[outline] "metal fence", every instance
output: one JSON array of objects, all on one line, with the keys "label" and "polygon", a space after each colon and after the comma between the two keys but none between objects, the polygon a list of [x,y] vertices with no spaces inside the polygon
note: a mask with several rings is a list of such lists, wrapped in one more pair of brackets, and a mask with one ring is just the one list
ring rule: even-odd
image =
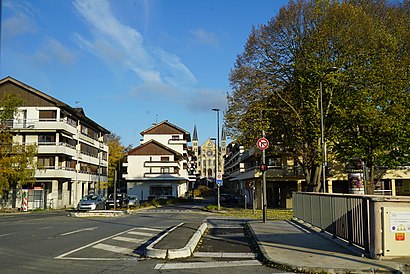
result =
[{"label": "metal fence", "polygon": [[313,193],[293,192],[293,213],[295,217],[313,225],[331,234],[336,237],[346,240],[350,244],[363,248],[365,255],[369,254],[370,245],[369,204],[369,199],[363,196]]}]

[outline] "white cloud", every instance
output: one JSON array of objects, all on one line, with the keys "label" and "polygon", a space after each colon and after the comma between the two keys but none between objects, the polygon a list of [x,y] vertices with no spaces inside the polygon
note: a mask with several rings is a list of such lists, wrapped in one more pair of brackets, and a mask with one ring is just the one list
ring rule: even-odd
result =
[{"label": "white cloud", "polygon": [[65,65],[70,65],[74,63],[77,56],[67,48],[59,41],[53,38],[47,38],[44,43],[43,42],[44,47],[33,54],[34,59],[40,63],[53,63],[57,61]]},{"label": "white cloud", "polygon": [[219,45],[219,41],[215,33],[210,32],[204,29],[199,29],[191,31],[191,33],[194,37],[195,41],[201,44],[205,44],[213,46],[215,46],[215,47]]},{"label": "white cloud", "polygon": [[77,39],[81,47],[85,47],[102,59],[109,63],[115,64],[119,62],[135,73],[143,82],[157,82],[177,85],[190,83],[191,84],[196,82],[195,78],[188,68],[182,62],[179,57],[169,53],[162,49],[151,49],[145,45],[142,35],[135,29],[120,22],[114,15],[108,2],[104,0],[77,0],[73,3],[77,10],[90,25],[93,36],[93,41],[88,40],[77,34]]},{"label": "white cloud", "polygon": [[5,39],[12,38],[23,34],[30,33],[36,33],[36,25],[32,19],[34,11],[32,7],[27,3],[23,1],[4,1],[4,9],[9,9],[13,12],[13,16],[5,19],[2,23],[2,28],[3,34]]}]

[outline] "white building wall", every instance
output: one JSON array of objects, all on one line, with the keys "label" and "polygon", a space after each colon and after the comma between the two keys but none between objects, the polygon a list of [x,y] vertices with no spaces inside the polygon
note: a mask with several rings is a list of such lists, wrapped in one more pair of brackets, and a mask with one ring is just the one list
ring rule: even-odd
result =
[{"label": "white building wall", "polygon": [[[186,142],[183,138],[183,134],[167,135],[169,134],[147,134],[143,136],[143,141],[141,141],[141,145],[142,144],[151,140],[154,140],[168,147],[177,152],[182,154],[185,153],[183,144],[186,144]],[[170,141],[172,138],[172,136],[176,136],[177,135],[179,139],[179,141]]]}]

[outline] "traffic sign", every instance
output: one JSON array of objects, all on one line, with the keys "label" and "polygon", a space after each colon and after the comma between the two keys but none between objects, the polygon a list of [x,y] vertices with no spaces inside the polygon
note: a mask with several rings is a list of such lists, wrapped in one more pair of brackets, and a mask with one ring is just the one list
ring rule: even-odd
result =
[{"label": "traffic sign", "polygon": [[216,183],[218,186],[221,186],[223,183],[222,177],[222,173],[221,172],[217,172]]},{"label": "traffic sign", "polygon": [[259,139],[258,138],[257,145],[260,150],[264,150],[268,148],[269,147],[269,143],[268,139],[267,139],[263,137]]}]

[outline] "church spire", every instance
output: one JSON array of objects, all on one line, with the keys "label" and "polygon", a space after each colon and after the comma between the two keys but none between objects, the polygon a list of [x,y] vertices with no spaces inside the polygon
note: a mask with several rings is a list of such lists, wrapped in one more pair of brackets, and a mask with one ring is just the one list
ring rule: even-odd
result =
[{"label": "church spire", "polygon": [[197,130],[196,125],[194,125],[193,138],[192,140],[194,141],[198,141]]}]

